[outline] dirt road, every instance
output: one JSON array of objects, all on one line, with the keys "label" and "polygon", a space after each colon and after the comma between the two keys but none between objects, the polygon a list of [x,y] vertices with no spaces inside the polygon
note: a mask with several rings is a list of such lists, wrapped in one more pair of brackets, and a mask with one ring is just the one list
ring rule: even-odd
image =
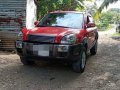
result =
[{"label": "dirt road", "polygon": [[82,74],[77,73],[73,72],[70,68],[64,65],[55,64],[45,63],[40,63],[36,65],[32,66],[23,66],[19,59],[19,57],[15,54],[11,54],[7,52],[0,52],[0,90],[120,90],[120,41],[112,39],[110,33],[106,32],[100,32],[100,36],[99,41],[98,51],[97,55],[93,56],[88,56],[86,68],[84,73]]}]

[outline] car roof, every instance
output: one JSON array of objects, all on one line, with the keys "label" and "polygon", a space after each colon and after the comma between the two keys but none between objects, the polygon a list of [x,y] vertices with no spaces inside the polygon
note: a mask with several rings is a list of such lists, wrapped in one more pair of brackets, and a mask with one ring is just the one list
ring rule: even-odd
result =
[{"label": "car roof", "polygon": [[58,10],[60,11],[54,11],[49,13],[78,13],[85,14],[86,12],[73,11],[64,11]]}]

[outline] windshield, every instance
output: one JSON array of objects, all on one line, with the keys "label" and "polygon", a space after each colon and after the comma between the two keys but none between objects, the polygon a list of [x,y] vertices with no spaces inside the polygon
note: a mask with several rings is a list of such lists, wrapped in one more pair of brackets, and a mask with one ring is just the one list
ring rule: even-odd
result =
[{"label": "windshield", "polygon": [[83,20],[83,14],[77,13],[53,13],[49,14],[43,18],[37,26],[40,27],[62,27],[66,28],[81,29],[82,28]]}]

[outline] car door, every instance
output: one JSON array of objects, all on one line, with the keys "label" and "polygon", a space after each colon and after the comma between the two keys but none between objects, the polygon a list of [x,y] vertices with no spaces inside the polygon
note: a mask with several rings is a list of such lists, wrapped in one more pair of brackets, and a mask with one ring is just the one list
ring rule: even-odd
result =
[{"label": "car door", "polygon": [[92,17],[93,16],[88,15],[87,17],[86,26],[87,24],[86,28],[88,41],[88,47],[89,49],[93,46],[95,42],[94,43],[95,39],[95,33],[96,35],[95,31],[96,29],[94,21]]}]

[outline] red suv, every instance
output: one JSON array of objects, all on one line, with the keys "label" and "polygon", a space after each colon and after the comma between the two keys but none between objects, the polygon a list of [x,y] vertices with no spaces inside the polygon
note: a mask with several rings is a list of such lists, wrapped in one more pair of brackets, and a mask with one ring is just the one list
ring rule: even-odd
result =
[{"label": "red suv", "polygon": [[24,65],[29,65],[34,63],[36,59],[37,60],[52,60],[65,62],[71,64],[74,71],[76,72],[80,72],[82,73],[84,71],[86,63],[86,54],[89,50],[92,55],[95,55],[97,51],[97,47],[98,33],[96,26],[91,15],[84,12],[68,11],[56,11],[48,14],[42,19],[39,21],[35,22],[35,28],[31,29],[23,28],[19,34],[18,35],[18,39],[16,42],[16,48],[17,52],[20,57],[21,61]]}]

